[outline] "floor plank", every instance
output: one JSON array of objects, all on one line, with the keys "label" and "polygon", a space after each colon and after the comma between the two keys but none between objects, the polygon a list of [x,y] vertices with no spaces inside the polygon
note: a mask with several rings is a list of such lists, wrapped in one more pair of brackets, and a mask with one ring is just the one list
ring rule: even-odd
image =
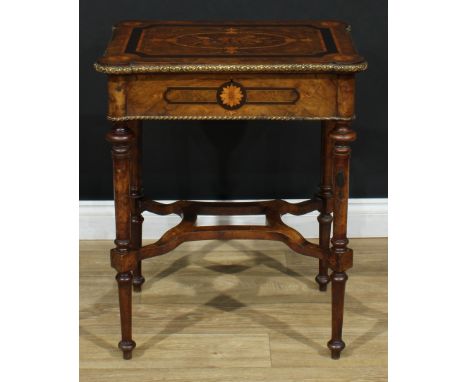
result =
[{"label": "floor plank", "polygon": [[354,267],[350,271],[346,290],[344,337],[347,346],[338,362],[331,360],[326,345],[330,335],[330,291],[320,293],[314,281],[318,260],[296,254],[280,243],[260,241],[214,241],[183,244],[170,254],[145,261],[143,271],[147,280],[142,293],[134,294],[134,339],[137,343],[132,361],[123,361],[116,345],[119,340],[120,329],[115,272],[110,268],[108,251],[112,246],[112,241],[81,241],[80,246],[80,372],[82,382],[136,380],[140,382],[151,381],[274,381],[288,382],[305,381],[387,381],[387,239],[354,239],[349,242],[355,253]]},{"label": "floor plank", "polygon": [[[211,367],[271,367],[271,363],[269,347],[269,338],[267,334],[246,335],[238,334],[183,334],[165,333],[167,334],[145,335],[139,335],[139,346],[134,350],[131,364],[131,368],[188,368]],[[106,335],[102,335],[97,339],[92,335],[82,335],[83,351],[81,364],[82,368],[108,368],[110,359],[114,360],[116,367],[126,368],[129,362],[120,362],[122,353],[113,346],[101,346],[105,344],[112,344],[115,334],[111,333]]]}]

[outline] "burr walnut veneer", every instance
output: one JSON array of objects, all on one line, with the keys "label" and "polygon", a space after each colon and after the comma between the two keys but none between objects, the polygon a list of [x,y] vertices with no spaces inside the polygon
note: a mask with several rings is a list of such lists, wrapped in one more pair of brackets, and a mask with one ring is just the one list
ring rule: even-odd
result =
[{"label": "burr walnut veneer", "polygon": [[[368,64],[356,52],[351,41],[349,25],[337,21],[255,22],[195,22],[125,21],[115,26],[105,54],[95,64],[96,70],[108,75],[108,118],[113,124],[106,138],[112,145],[116,221],[116,247],[111,250],[111,264],[117,270],[122,334],[119,345],[125,359],[130,359],[135,346],[131,328],[131,290],[140,291],[144,281],[141,264],[142,260],[167,253],[185,241],[216,239],[257,239],[282,241],[297,253],[319,259],[319,270],[316,280],[321,291],[326,291],[328,281],[332,282],[332,335],[328,345],[333,359],[338,359],[345,345],[342,339],[343,312],[346,272],[352,265],[353,254],[346,237],[349,178],[350,143],[357,137],[349,124],[354,117],[355,73],[365,70]],[[159,203],[143,197],[141,174],[142,121],[150,119],[167,120],[244,120],[253,119],[276,120],[321,120],[321,164],[322,168],[321,183],[317,194],[304,202],[293,204],[280,200],[241,203],[180,201],[170,204]],[[160,215],[177,214],[183,220],[153,244],[142,246],[142,211],[147,211]],[[284,224],[280,216],[287,214],[301,215],[319,210],[319,245],[308,242],[300,233]],[[252,215],[266,215],[265,226],[197,226],[197,215]],[[330,244],[333,221],[333,235]]]}]

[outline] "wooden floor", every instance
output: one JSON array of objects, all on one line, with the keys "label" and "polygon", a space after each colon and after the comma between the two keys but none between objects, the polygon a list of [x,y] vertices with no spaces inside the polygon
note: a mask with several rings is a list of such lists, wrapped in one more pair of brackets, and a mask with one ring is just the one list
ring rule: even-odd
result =
[{"label": "wooden floor", "polygon": [[326,344],[330,337],[330,291],[320,293],[314,280],[319,261],[296,254],[280,243],[265,241],[212,241],[185,243],[170,254],[144,261],[143,271],[146,281],[141,294],[134,294],[134,339],[137,344],[131,361],[123,360],[117,346],[120,335],[119,316],[115,272],[110,266],[108,250],[113,246],[111,241],[82,241],[80,247],[80,366],[81,382],[158,381],[242,382],[247,381],[290,382],[387,381],[387,239],[354,239],[349,242],[355,253],[354,267],[349,272],[345,305],[344,339],[347,345],[339,361],[331,360]]}]

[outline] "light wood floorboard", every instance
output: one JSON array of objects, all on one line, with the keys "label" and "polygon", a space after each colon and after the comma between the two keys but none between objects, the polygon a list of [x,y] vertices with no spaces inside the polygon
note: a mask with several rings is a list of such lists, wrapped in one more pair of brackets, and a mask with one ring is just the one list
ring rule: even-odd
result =
[{"label": "light wood floorboard", "polygon": [[142,293],[133,294],[133,335],[137,344],[131,361],[123,360],[117,346],[120,335],[120,328],[115,271],[110,267],[109,250],[113,245],[111,241],[81,241],[80,246],[80,378],[82,382],[157,381],[252,382],[367,381],[378,382],[387,380],[387,239],[354,239],[349,242],[355,253],[354,266],[348,273],[343,337],[347,345],[339,361],[331,360],[326,344],[330,337],[330,289],[325,293],[319,292],[314,280],[319,261],[296,254],[281,243],[265,241],[214,241],[186,243],[167,255],[143,261],[143,272],[146,279]]}]

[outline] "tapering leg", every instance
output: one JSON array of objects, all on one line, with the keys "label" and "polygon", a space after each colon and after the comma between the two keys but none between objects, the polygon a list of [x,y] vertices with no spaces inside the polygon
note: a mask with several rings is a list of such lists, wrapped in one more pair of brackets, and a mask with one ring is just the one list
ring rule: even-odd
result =
[{"label": "tapering leg", "polygon": [[348,242],[347,235],[347,218],[349,191],[349,164],[351,151],[349,144],[356,139],[356,134],[350,127],[350,122],[346,121],[338,121],[330,135],[334,142],[333,171],[334,182],[333,185],[333,197],[334,203],[333,212],[334,216],[333,221],[333,231],[332,246],[329,261],[329,265],[333,272],[331,277],[332,281],[332,337],[328,344],[333,359],[339,359],[341,351],[345,348],[345,344],[342,338],[342,333],[344,306],[345,286],[347,278],[345,271],[352,267],[353,251],[347,247]]},{"label": "tapering leg", "polygon": [[132,272],[125,272],[123,273],[118,273],[116,277],[119,290],[119,300],[121,324],[121,331],[122,339],[117,346],[122,350],[124,359],[128,360],[132,358],[132,352],[136,345],[132,338]]},{"label": "tapering leg", "polygon": [[131,327],[131,318],[132,314],[131,297],[132,271],[136,266],[136,261],[135,252],[131,251],[130,239],[131,213],[130,191],[131,171],[131,149],[133,142],[133,133],[129,128],[126,122],[113,123],[113,129],[107,134],[106,138],[112,145],[113,170],[114,182],[114,194],[115,208],[116,230],[115,248],[111,250],[111,264],[118,271],[117,278],[119,289],[119,297],[122,337],[119,346],[123,352],[124,359],[130,359],[136,343],[132,340]]},{"label": "tapering leg", "polygon": [[328,343],[328,347],[331,351],[331,357],[334,359],[339,359],[341,351],[345,348],[345,344],[342,338],[343,317],[344,309],[344,305],[345,285],[348,278],[345,272],[333,272],[331,276],[332,286],[332,338]]},{"label": "tapering leg", "polygon": [[[132,121],[128,123],[134,135],[134,144],[132,149],[131,166],[131,184],[130,188],[131,204],[131,248],[134,250],[141,248],[142,242],[142,226],[143,220],[140,207],[140,201],[143,195],[142,190],[141,160],[142,154],[142,126],[141,121]],[[141,287],[145,280],[142,274],[142,264],[141,260],[137,262],[137,266],[133,272],[133,285],[134,291],[139,292],[141,291]]]},{"label": "tapering leg", "polygon": [[[328,251],[330,246],[331,224],[333,219],[331,213],[333,209],[332,187],[333,167],[333,142],[329,136],[335,125],[335,121],[323,121],[321,128],[321,182],[318,196],[322,199],[322,206],[318,217],[319,227],[319,244],[321,248]],[[328,265],[326,259],[319,261],[319,272],[315,279],[319,286],[319,291],[326,291],[327,285],[330,280],[328,273]]]}]

